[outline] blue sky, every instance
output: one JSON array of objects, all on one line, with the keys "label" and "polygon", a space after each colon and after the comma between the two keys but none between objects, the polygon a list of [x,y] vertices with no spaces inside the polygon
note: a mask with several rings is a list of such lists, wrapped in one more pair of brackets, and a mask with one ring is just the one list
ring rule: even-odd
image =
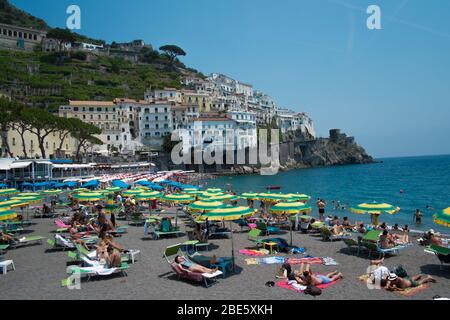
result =
[{"label": "blue sky", "polygon": [[[164,44],[178,44],[189,54],[181,60],[205,73],[221,72],[253,85],[269,94],[282,106],[309,113],[315,121],[318,134],[326,136],[329,128],[339,128],[351,135],[372,154],[378,157],[438,154],[450,154],[450,1],[444,0],[368,0],[223,0],[219,1],[201,0],[57,0],[11,0],[18,7],[44,19],[52,26],[65,27],[67,5],[78,4],[82,12],[82,34],[111,41],[127,41],[142,38],[156,48]],[[371,3],[381,6],[382,31],[366,29],[367,8]]]}]

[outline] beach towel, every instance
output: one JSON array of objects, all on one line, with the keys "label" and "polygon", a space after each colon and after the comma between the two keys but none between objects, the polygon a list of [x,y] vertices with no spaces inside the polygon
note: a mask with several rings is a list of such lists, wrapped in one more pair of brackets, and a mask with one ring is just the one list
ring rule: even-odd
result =
[{"label": "beach towel", "polygon": [[[294,281],[285,280],[281,280],[276,283],[276,286],[293,291],[299,292],[303,292],[306,288],[306,286],[303,286],[298,284]],[[340,280],[341,279],[325,284],[321,284],[316,287],[320,288],[322,290],[323,290],[339,282]]]},{"label": "beach towel", "polygon": [[274,256],[276,257],[258,258],[253,258],[245,259],[247,265],[251,265],[270,264],[282,264],[285,262],[285,258],[284,257],[280,257]]},{"label": "beach towel", "polygon": [[[418,286],[419,287],[409,288],[402,291],[392,291],[406,297],[411,297],[425,290],[429,287],[428,283],[423,284]],[[365,283],[367,283],[368,278],[369,280],[369,275],[366,274],[359,277],[359,280]],[[385,290],[388,291],[390,290]]]},{"label": "beach towel", "polygon": [[269,251],[265,249],[258,250],[246,249],[242,249],[244,250],[239,250],[239,253],[243,254],[247,256],[263,256],[269,254]]},{"label": "beach towel", "polygon": [[279,264],[288,263],[292,265],[298,265],[304,263],[312,264],[333,265],[339,265],[333,258],[328,257],[322,258],[318,257],[298,258],[286,258],[278,256],[274,257],[245,259],[248,266],[249,265],[272,264]]},{"label": "beach towel", "polygon": [[303,263],[312,264],[323,264],[323,259],[321,258],[316,257],[314,258],[290,258],[286,259],[286,263],[288,263],[291,265],[298,265]]}]

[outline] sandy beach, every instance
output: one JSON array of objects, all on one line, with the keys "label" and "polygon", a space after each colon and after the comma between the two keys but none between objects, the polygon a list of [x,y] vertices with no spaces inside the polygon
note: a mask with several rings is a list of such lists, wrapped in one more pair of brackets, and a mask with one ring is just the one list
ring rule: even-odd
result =
[{"label": "sandy beach", "polygon": [[[1,286],[0,299],[141,299],[167,299],[171,300],[196,299],[206,300],[211,299],[236,299],[240,300],[251,299],[301,300],[314,298],[310,296],[276,287],[265,287],[266,281],[276,281],[275,274],[279,265],[247,265],[245,261],[247,257],[237,252],[241,249],[252,246],[245,233],[234,233],[235,252],[238,272],[206,288],[198,284],[176,279],[169,266],[163,258],[163,251],[166,246],[188,240],[185,233],[183,237],[157,240],[143,240],[143,227],[130,226],[127,234],[115,239],[127,248],[141,250],[141,257],[135,264],[131,264],[126,277],[116,276],[92,279],[88,282],[82,282],[80,290],[71,290],[61,287],[61,280],[67,277],[65,272],[67,265],[67,251],[49,251],[47,243],[19,248],[8,251],[5,258],[14,260],[16,270],[0,276]],[[344,279],[323,291],[322,295],[316,298],[321,300],[340,299],[371,299],[380,300],[403,299],[431,299],[436,295],[450,297],[450,272],[448,264],[441,271],[439,260],[434,255],[426,253],[416,243],[396,256],[388,256],[385,260],[385,264],[389,269],[401,264],[411,274],[425,273],[433,276],[438,282],[430,284],[429,288],[411,297],[406,298],[398,294],[380,290],[369,290],[364,282],[358,281],[358,276],[364,274],[370,260],[364,251],[358,258],[354,251],[349,251],[343,241],[325,242],[320,237],[294,232],[294,245],[305,248],[310,255],[320,257],[332,257],[340,264],[336,266],[313,265],[313,270],[325,273],[338,270],[344,274]],[[52,219],[34,219],[35,224],[29,227],[32,235],[51,236],[56,228]],[[209,240],[212,244],[210,252],[205,251],[205,255],[230,256],[231,250],[231,239]],[[184,219],[180,218],[181,231],[186,231]],[[289,240],[289,231],[279,236]],[[301,257],[301,255],[293,255],[289,257]],[[286,257],[285,253],[276,255]]]}]

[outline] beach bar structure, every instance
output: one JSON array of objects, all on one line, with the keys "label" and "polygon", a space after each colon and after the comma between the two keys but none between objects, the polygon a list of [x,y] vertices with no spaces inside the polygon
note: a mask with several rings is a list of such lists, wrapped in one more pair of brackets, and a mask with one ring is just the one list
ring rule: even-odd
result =
[{"label": "beach bar structure", "polygon": [[84,164],[68,163],[52,162],[52,160],[43,160],[35,159],[19,160],[11,158],[0,158],[0,183],[6,184],[9,187],[17,188],[25,182],[30,183],[36,183],[48,181],[61,181],[71,179],[84,179],[94,177],[98,175],[133,172],[134,173],[145,173],[154,172],[156,168],[154,164],[149,162],[139,163],[113,164],[104,164],[92,163]]}]

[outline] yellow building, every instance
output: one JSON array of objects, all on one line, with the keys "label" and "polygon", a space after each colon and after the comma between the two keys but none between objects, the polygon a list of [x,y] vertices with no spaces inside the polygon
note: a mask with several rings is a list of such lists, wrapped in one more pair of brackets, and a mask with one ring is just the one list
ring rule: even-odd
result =
[{"label": "yellow building", "polygon": [[199,112],[209,112],[211,109],[212,100],[209,94],[208,93],[198,92],[191,90],[181,90],[181,104],[187,106],[198,105],[199,109]]}]

